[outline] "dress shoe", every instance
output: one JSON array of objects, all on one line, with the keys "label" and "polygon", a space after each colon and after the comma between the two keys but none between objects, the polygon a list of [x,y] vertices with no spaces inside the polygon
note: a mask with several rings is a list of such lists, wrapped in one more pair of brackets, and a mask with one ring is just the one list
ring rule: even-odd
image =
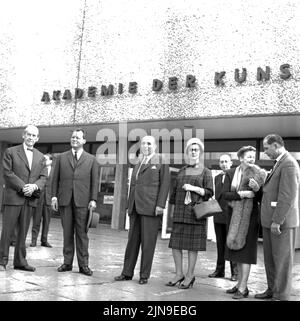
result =
[{"label": "dress shoe", "polygon": [[273,296],[272,291],[269,289],[268,288],[265,292],[257,294],[255,294],[254,298],[259,299],[271,299]]},{"label": "dress shoe", "polygon": [[190,281],[188,284],[181,283],[178,287],[180,289],[189,289],[191,286],[192,288],[195,281],[195,275]]},{"label": "dress shoe", "polygon": [[79,273],[81,273],[88,276],[92,276],[93,272],[88,266],[81,266],[83,267],[79,267]]},{"label": "dress shoe", "polygon": [[6,266],[1,264],[0,265],[0,271],[6,271]]},{"label": "dress shoe", "polygon": [[73,271],[72,270],[72,265],[67,264],[63,264],[56,270],[59,272]]},{"label": "dress shoe", "polygon": [[138,282],[138,283],[142,285],[143,284],[147,284],[148,283],[148,279],[146,278],[140,278]]},{"label": "dress shoe", "polygon": [[35,267],[29,266],[31,265],[28,265],[24,266],[14,266],[15,271],[16,270],[19,270],[33,272],[36,270]]},{"label": "dress shoe", "polygon": [[237,281],[238,278],[237,275],[232,275],[230,279],[230,281]]},{"label": "dress shoe", "polygon": [[242,299],[248,297],[249,293],[249,291],[247,287],[243,292],[242,292],[238,290],[235,292],[232,298],[235,299],[240,300],[238,299]]},{"label": "dress shoe", "polygon": [[226,293],[231,294],[233,294],[237,292],[238,290],[237,286],[234,286],[233,288],[226,290]]},{"label": "dress shoe", "polygon": [[208,277],[213,278],[223,278],[224,276],[224,271],[223,273],[218,271],[214,271],[214,272],[208,275]]},{"label": "dress shoe", "polygon": [[30,245],[30,247],[36,247],[36,242],[31,242]]},{"label": "dress shoe", "polygon": [[174,282],[170,281],[164,285],[168,286],[175,286],[179,283],[180,284],[183,280],[184,282],[185,277],[183,275],[183,277]]},{"label": "dress shoe", "polygon": [[52,248],[52,245],[47,242],[41,242],[41,246],[45,247]]},{"label": "dress shoe", "polygon": [[120,275],[115,277],[114,280],[117,281],[125,281],[132,280],[132,277],[123,275],[123,274]]}]

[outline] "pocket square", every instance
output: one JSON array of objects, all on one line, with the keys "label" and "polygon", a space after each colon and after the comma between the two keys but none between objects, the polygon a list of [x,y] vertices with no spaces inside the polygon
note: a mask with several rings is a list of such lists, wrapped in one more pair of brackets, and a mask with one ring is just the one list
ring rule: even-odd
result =
[{"label": "pocket square", "polygon": [[150,168],[152,169],[156,169],[158,168],[154,165]]}]

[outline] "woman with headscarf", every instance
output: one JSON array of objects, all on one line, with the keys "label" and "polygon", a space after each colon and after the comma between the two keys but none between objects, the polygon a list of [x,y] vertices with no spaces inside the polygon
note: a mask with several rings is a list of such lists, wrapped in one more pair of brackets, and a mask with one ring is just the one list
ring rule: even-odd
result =
[{"label": "woman with headscarf", "polygon": [[[175,277],[165,285],[170,286],[177,286],[182,289],[187,289],[193,286],[195,279],[194,271],[197,259],[198,251],[206,251],[207,227],[207,219],[196,220],[196,217],[193,211],[193,205],[207,200],[213,196],[213,180],[211,171],[203,166],[203,162],[200,161],[200,157],[204,152],[204,146],[201,140],[197,138],[192,138],[187,141],[185,152],[185,157],[187,164],[178,173],[169,202],[174,208],[172,220],[172,229],[169,246],[171,248],[175,264]],[[183,250],[188,250],[188,263],[187,272],[184,276],[183,269]]]}]

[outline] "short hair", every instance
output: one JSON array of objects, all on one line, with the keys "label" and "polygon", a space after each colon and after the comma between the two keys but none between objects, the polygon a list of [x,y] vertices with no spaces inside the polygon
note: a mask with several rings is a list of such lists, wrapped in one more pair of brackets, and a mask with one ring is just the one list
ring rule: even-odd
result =
[{"label": "short hair", "polygon": [[237,152],[237,154],[238,158],[243,157],[245,153],[249,151],[253,151],[256,152],[256,148],[250,145],[246,146],[244,146],[240,148]]},{"label": "short hair", "polygon": [[87,138],[86,137],[86,131],[84,129],[80,128],[77,128],[73,130],[72,133],[77,132],[82,132],[83,134],[83,139]]},{"label": "short hair", "polygon": [[28,128],[31,128],[29,127],[37,129],[38,133],[37,132],[37,136],[39,136],[39,131],[38,127],[37,127],[34,125],[30,125],[32,124],[28,125],[24,128],[23,133],[24,134],[26,134],[28,130]]},{"label": "short hair", "polygon": [[264,141],[269,145],[270,145],[275,142],[281,146],[284,147],[284,142],[281,136],[277,134],[270,134],[268,135],[264,138]]}]

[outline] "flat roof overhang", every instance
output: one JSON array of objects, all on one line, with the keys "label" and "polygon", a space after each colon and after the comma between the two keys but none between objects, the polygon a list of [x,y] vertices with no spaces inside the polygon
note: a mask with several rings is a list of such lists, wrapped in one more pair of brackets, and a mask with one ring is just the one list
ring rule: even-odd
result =
[{"label": "flat roof overhang", "polygon": [[[161,129],[165,128],[171,131],[172,129],[177,128],[181,130],[188,129],[204,129],[204,139],[233,139],[256,138],[262,138],[270,133],[276,133],[284,137],[300,137],[300,115],[276,115],[272,116],[267,116],[230,117],[192,119],[182,119],[138,121],[131,121],[126,123],[116,123],[82,124],[54,126],[39,126],[40,132],[40,138],[39,143],[58,143],[69,142],[72,130],[77,127],[84,128],[87,132],[87,142],[92,142],[96,141],[97,132],[102,129],[108,128],[115,132],[117,138],[119,135],[119,130],[120,126],[127,126],[127,133],[134,129],[139,128],[144,129],[149,135],[152,129]],[[24,127],[19,128],[4,128],[0,129],[0,141],[5,141],[12,144],[16,144],[22,141],[21,137]]]}]

